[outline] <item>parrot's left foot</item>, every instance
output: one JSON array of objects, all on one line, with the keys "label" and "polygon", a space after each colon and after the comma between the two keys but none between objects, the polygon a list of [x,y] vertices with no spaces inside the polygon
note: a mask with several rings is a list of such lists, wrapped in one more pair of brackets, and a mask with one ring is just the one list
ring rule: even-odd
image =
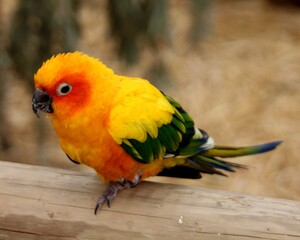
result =
[{"label": "parrot's left foot", "polygon": [[103,196],[100,196],[95,207],[94,213],[97,214],[98,209],[102,207],[102,206],[106,201],[107,206],[110,207],[110,205],[113,200],[116,196],[119,190],[126,188],[119,182],[110,182],[108,186],[102,195]]},{"label": "parrot's left foot", "polygon": [[107,206],[110,207],[111,203],[116,196],[119,190],[126,188],[132,188],[134,187],[141,181],[142,177],[142,173],[143,172],[139,171],[132,181],[121,179],[120,181],[114,182],[110,182],[108,186],[102,195],[98,200],[94,210],[95,216],[97,213],[98,209],[102,207],[102,206],[106,201]]},{"label": "parrot's left foot", "polygon": [[137,173],[132,181],[125,180],[124,178],[119,181],[119,184],[123,186],[125,188],[132,188],[134,187],[140,182],[142,178],[142,173],[140,169],[138,172],[139,173]]}]

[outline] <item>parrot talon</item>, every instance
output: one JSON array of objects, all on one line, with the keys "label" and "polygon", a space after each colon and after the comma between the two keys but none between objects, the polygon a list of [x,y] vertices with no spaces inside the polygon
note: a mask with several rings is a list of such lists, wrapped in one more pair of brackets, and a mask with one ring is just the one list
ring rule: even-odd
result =
[{"label": "parrot talon", "polygon": [[137,173],[132,182],[130,182],[130,188],[133,188],[141,181],[142,177],[142,171],[139,169],[138,173]]},{"label": "parrot talon", "polygon": [[120,179],[119,184],[125,188],[133,188],[141,181],[142,177],[142,171],[139,169],[138,173],[137,173],[132,181],[126,180],[124,178]]},{"label": "parrot talon", "polygon": [[118,182],[121,186],[125,187],[127,182],[124,178],[121,178]]},{"label": "parrot talon", "polygon": [[104,203],[106,202],[107,206],[110,207],[111,203],[116,196],[119,190],[123,189],[125,187],[121,185],[120,182],[110,182],[108,186],[102,195],[103,196],[100,196],[96,204],[94,212],[95,214],[96,215],[99,208],[101,208]]},{"label": "parrot talon", "polygon": [[94,210],[94,214],[96,215],[99,208],[101,208],[104,203],[110,208],[111,204],[113,200],[116,196],[119,190],[127,188],[132,188],[134,187],[141,181],[142,177],[142,172],[140,169],[132,181],[127,180],[123,178],[116,182],[110,182],[108,186],[102,195],[103,196],[100,196],[97,202]]},{"label": "parrot talon", "polygon": [[100,207],[102,206],[105,201],[105,198],[100,197],[98,200],[94,210],[94,214],[96,215],[99,208]]}]

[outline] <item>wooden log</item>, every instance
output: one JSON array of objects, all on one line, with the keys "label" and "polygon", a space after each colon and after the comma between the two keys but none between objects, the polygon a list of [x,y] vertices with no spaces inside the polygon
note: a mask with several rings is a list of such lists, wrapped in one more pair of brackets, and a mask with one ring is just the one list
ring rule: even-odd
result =
[{"label": "wooden log", "polygon": [[0,162],[0,240],[20,239],[24,240],[35,239],[127,239],[190,239],[219,239],[300,239],[300,202],[288,200],[246,195],[197,187],[145,182],[140,184],[134,189],[124,190],[120,192],[110,208],[104,206],[96,216],[93,212],[95,204],[104,187],[95,174],[77,172],[68,170],[50,168],[5,162]]}]

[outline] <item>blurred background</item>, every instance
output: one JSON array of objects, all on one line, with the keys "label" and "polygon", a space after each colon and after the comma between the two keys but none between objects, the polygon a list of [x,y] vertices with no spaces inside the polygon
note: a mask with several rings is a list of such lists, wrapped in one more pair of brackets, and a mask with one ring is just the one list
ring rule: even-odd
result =
[{"label": "blurred background", "polygon": [[32,113],[31,100],[33,89],[33,74],[47,58],[59,52],[79,50],[100,59],[117,73],[124,75],[144,77],[180,102],[194,118],[197,126],[206,130],[218,144],[235,145],[251,145],[276,140],[284,140],[283,144],[276,150],[266,154],[233,159],[238,162],[249,166],[249,170],[242,170],[225,177],[205,175],[201,180],[183,180],[154,177],[150,180],[193,185],[245,193],[300,200],[300,162],[298,154],[300,139],[300,1],[278,0],[159,0],[101,0],[66,0],[62,1],[54,0],[41,1],[31,0],[0,1],[0,160],[88,171],[92,169],[72,164],[60,149],[56,136],[46,117],[38,118]]}]

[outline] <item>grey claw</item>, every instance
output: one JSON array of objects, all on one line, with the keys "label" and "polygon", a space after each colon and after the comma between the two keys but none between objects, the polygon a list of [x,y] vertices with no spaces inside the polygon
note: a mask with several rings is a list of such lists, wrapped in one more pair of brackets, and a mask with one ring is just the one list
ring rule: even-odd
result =
[{"label": "grey claw", "polygon": [[134,187],[141,181],[142,177],[142,172],[140,169],[137,174],[134,178],[133,181],[130,181],[123,178],[119,179],[121,180],[117,182],[110,182],[108,186],[102,195],[98,200],[95,207],[94,212],[95,216],[97,213],[98,209],[102,207],[102,206],[106,201],[106,205],[110,208],[111,204],[113,200],[116,196],[119,190],[126,188],[132,188]]},{"label": "grey claw", "polygon": [[99,204],[97,203],[94,210],[94,214],[96,215],[99,207]]},{"label": "grey claw", "polygon": [[97,202],[94,210],[94,214],[96,215],[99,208],[101,208],[103,204],[106,200],[104,196],[102,195],[98,200]]}]

